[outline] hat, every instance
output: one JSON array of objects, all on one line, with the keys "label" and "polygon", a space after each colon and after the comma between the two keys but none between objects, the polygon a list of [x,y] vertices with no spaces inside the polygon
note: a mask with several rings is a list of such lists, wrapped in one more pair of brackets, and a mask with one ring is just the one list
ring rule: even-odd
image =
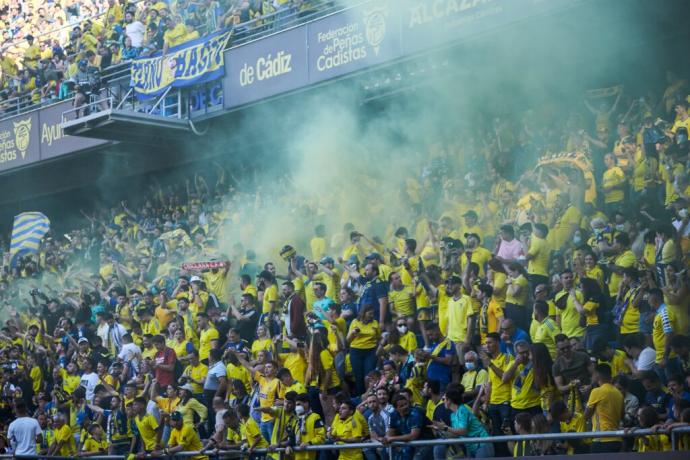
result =
[{"label": "hat", "polygon": [[193,393],[194,392],[194,388],[193,387],[190,383],[187,383],[179,387],[180,390],[185,390],[189,391]]},{"label": "hat", "polygon": [[462,279],[460,276],[456,275],[451,275],[446,281],[446,283],[453,284],[462,284]]},{"label": "hat", "polygon": [[173,421],[182,421],[183,419],[181,412],[177,411],[175,411],[171,413],[170,418]]},{"label": "hat", "polygon": [[195,275],[190,278],[189,282],[193,283],[196,282],[202,282],[202,279],[198,276]]},{"label": "hat", "polygon": [[468,210],[468,211],[464,213],[462,217],[469,217],[478,218],[478,214],[473,210]]},{"label": "hat", "polygon": [[474,237],[479,241],[481,241],[481,237],[476,233],[471,232],[469,233],[464,233],[465,240],[466,239],[468,239],[470,237]]},{"label": "hat", "polygon": [[358,264],[359,262],[359,260],[356,254],[351,254],[348,259],[347,262],[349,264]]},{"label": "hat", "polygon": [[25,37],[25,39],[28,41],[33,41],[34,39],[34,37],[30,34]]},{"label": "hat", "polygon": [[365,260],[383,260],[383,257],[377,252],[370,252],[365,258]]},{"label": "hat", "polygon": [[89,343],[89,340],[85,337],[81,337],[80,339],[79,337],[78,344],[85,343],[83,342],[88,343]]},{"label": "hat", "polygon": [[320,261],[321,264],[334,263],[334,259],[333,258],[329,256],[324,256]]}]

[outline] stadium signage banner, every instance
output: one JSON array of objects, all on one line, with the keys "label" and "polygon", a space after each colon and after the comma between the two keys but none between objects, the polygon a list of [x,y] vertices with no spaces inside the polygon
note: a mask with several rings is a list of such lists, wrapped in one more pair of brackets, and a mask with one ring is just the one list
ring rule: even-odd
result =
[{"label": "stadium signage banner", "polygon": [[309,81],[313,83],[339,76],[398,58],[402,55],[399,20],[397,2],[379,0],[363,6],[346,10],[341,13],[325,17],[308,25]]},{"label": "stadium signage banner", "polygon": [[224,61],[224,48],[231,35],[231,31],[220,31],[169,49],[166,55],[162,56],[160,52],[156,53],[151,57],[146,57],[135,59],[132,64],[130,86],[134,88],[140,98],[152,97],[161,94],[170,87],[185,87],[207,82],[223,76],[225,70]]},{"label": "stadium signage banner", "polygon": [[400,4],[402,45],[404,54],[410,54],[449,42],[465,38],[510,24],[562,6],[574,3],[578,0],[404,0]]},{"label": "stadium signage banner", "polygon": [[307,64],[307,26],[301,26],[230,50],[226,59],[225,98],[226,107],[233,107],[298,88],[308,84]]},{"label": "stadium signage banner", "polygon": [[225,86],[225,108],[231,108],[337,77],[489,31],[567,6],[578,4],[581,0],[373,0],[362,5],[333,14],[302,26],[227,50]]},{"label": "stadium signage banner", "polygon": [[44,108],[39,112],[40,132],[40,159],[43,160],[57,157],[66,154],[91,148],[103,145],[108,143],[108,141],[97,139],[65,135],[61,126],[62,113],[73,108],[72,101],[66,101],[61,103]]},{"label": "stadium signage banner", "polygon": [[39,132],[40,130],[38,112],[33,112],[24,114],[0,122],[0,171],[3,171],[22,166],[38,161],[40,158],[40,141]]}]

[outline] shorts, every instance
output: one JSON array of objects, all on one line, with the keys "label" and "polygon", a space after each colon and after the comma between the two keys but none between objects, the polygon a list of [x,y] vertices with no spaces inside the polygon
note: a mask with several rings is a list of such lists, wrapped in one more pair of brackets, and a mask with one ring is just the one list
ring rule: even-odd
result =
[{"label": "shorts", "polygon": [[417,321],[434,321],[437,317],[437,305],[426,307],[417,307]]}]

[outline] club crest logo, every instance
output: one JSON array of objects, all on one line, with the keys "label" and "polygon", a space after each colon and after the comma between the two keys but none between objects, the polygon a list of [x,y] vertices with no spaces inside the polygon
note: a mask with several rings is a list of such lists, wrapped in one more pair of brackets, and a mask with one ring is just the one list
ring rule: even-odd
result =
[{"label": "club crest logo", "polygon": [[385,38],[387,27],[387,20],[389,13],[388,2],[385,3],[370,10],[364,12],[364,16],[365,34],[368,44],[373,48],[375,55],[379,54],[380,46]]},{"label": "club crest logo", "polygon": [[26,119],[18,122],[13,122],[14,127],[15,143],[16,146],[20,151],[22,158],[25,158],[26,152],[29,146],[30,142],[31,122],[31,117]]}]

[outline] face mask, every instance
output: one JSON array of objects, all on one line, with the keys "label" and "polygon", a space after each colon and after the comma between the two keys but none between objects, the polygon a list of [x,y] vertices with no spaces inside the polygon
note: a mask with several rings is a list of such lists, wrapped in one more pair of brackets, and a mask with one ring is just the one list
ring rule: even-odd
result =
[{"label": "face mask", "polygon": [[625,229],[625,225],[623,224],[616,224],[616,227],[615,225],[616,230],[620,231],[624,231]]},{"label": "face mask", "polygon": [[465,365],[465,367],[467,371],[471,371],[475,369],[476,369],[476,364],[472,362],[466,362]]},{"label": "face mask", "polygon": [[407,326],[398,326],[397,329],[399,332],[399,333],[403,334],[407,332]]},{"label": "face mask", "polygon": [[575,246],[579,246],[582,242],[582,238],[579,236],[574,236],[573,239],[573,243]]},{"label": "face mask", "polygon": [[603,233],[603,229],[599,228],[597,228],[593,229],[594,232],[597,236],[602,234]]},{"label": "face mask", "polygon": [[301,416],[304,415],[305,411],[304,407],[300,405],[296,405],[298,406],[295,406],[295,413],[297,416]]}]

